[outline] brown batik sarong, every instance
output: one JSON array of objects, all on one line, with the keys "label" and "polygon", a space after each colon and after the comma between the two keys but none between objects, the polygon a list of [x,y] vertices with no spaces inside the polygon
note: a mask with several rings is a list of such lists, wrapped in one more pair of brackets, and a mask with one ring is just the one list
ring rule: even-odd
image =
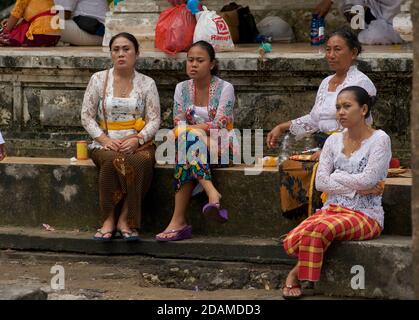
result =
[{"label": "brown batik sarong", "polygon": [[280,186],[279,194],[282,213],[286,216],[297,216],[303,213],[309,215],[322,206],[320,195],[322,194],[316,190],[313,183],[313,170],[316,162],[306,161],[302,161],[286,160],[279,166]]},{"label": "brown batik sarong", "polygon": [[117,219],[120,212],[115,212],[116,208],[122,208],[121,200],[127,199],[128,203],[128,221],[130,228],[139,228],[141,223],[141,210],[142,202],[151,184],[155,159],[155,145],[150,145],[142,150],[138,150],[133,154],[125,155],[112,151],[101,149],[95,149],[91,151],[91,157],[93,161],[99,169],[99,195],[100,207],[105,219],[114,211]]}]

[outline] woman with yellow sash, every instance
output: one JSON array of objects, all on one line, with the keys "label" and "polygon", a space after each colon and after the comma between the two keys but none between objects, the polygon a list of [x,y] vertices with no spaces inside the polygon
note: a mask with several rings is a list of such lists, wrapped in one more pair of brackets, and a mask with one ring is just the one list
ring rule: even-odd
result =
[{"label": "woman with yellow sash", "polygon": [[91,158],[99,169],[99,189],[100,205],[105,221],[94,237],[95,240],[108,241],[112,239],[117,230],[125,240],[138,240],[138,229],[140,225],[142,201],[151,183],[155,160],[154,156],[155,147],[152,141],[160,126],[160,105],[158,92],[154,80],[136,71],[135,66],[136,60],[139,54],[139,45],[135,37],[127,33],[122,33],[113,37],[110,42],[111,55],[114,67],[109,70],[96,73],[92,76],[86,91],[81,114],[82,124],[94,140],[89,146]]},{"label": "woman with yellow sash", "polygon": [[[377,91],[372,81],[355,66],[355,60],[362,51],[362,47],[357,37],[350,29],[342,28],[331,34],[326,45],[326,59],[331,70],[336,72],[325,78],[320,84],[314,105],[310,113],[296,119],[279,124],[268,133],[267,144],[270,149],[277,146],[279,138],[286,132],[290,132],[297,140],[306,136],[313,135],[318,147],[322,148],[328,136],[343,129],[341,125],[337,120],[335,108],[337,95],[343,88],[351,86],[359,86],[365,89],[370,96],[375,96]],[[315,163],[287,160],[280,166],[280,197],[282,212],[291,212],[307,204],[309,196],[313,193],[314,178],[312,174]],[[320,155],[320,150],[312,155],[311,160],[317,161]],[[372,116],[367,119],[367,125],[372,125]],[[309,215],[313,211],[309,208]]]}]

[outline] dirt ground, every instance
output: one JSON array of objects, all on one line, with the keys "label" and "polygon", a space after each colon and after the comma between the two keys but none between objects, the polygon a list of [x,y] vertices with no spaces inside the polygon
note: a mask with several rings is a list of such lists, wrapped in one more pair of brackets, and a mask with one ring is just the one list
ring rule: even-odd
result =
[{"label": "dirt ground", "polygon": [[[81,255],[79,260],[74,257],[69,261],[63,257],[61,262],[60,257],[53,254],[28,253],[13,253],[0,256],[0,284],[7,284],[20,287],[37,284],[49,293],[48,299],[73,300],[79,299],[118,300],[187,300],[195,299],[202,300],[212,300],[216,299],[227,300],[278,300],[282,299],[279,290],[244,289],[240,290],[225,290],[205,291],[198,288],[194,290],[185,290],[170,288],[156,287],[144,282],[135,268],[111,264],[100,264],[90,261]],[[51,267],[57,264],[64,267],[65,273],[65,290],[51,290],[51,279],[55,274],[51,273]]]}]

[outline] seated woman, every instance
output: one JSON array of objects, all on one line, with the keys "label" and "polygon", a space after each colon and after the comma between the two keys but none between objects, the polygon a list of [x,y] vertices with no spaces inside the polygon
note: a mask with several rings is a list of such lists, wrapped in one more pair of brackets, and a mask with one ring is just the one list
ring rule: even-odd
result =
[{"label": "seated woman", "polygon": [[285,251],[289,254],[298,258],[298,263],[289,273],[283,289],[283,298],[299,298],[302,294],[300,280],[319,281],[325,252],[333,240],[364,240],[376,238],[380,235],[384,225],[384,213],[382,205],[382,194],[391,156],[391,145],[389,136],[381,130],[375,130],[368,126],[366,119],[370,115],[375,97],[370,97],[366,90],[357,86],[343,88],[337,97],[336,114],[339,121],[346,130],[331,136],[327,139],[320,157],[319,166],[316,177],[316,189],[328,193],[328,198],[322,209],[305,220],[288,234],[283,243]]},{"label": "seated woman", "polygon": [[[362,47],[354,33],[349,29],[343,28],[331,33],[326,45],[326,57],[329,67],[336,73],[327,77],[322,81],[318,90],[314,106],[309,114],[293,120],[279,124],[268,133],[267,144],[269,148],[276,147],[281,136],[288,131],[298,139],[313,134],[319,148],[323,146],[325,140],[332,133],[342,130],[342,126],[336,119],[335,105],[338,92],[347,86],[359,86],[365,89],[370,96],[375,96],[377,91],[371,80],[354,65],[355,60],[362,51]],[[307,204],[306,197],[301,197],[309,192],[311,181],[311,171],[314,165],[307,162],[303,165],[294,161],[287,161],[282,165],[281,176],[281,207],[283,212],[291,211]],[[312,160],[317,160],[321,152],[317,152],[312,156]],[[371,115],[367,120],[368,125],[372,123]],[[289,185],[290,181],[299,181],[292,186]]]},{"label": "seated woman", "polygon": [[[345,16],[349,23],[351,23],[353,18],[356,13],[351,12],[355,6],[360,6],[364,8],[364,19],[365,25],[358,28],[362,29],[358,35],[358,38],[361,43],[370,45],[377,44],[387,45],[392,44],[402,43],[403,41],[399,34],[393,29],[393,20],[395,16],[401,12],[401,5],[404,0],[337,0],[337,6],[341,14]],[[329,12],[333,2],[332,0],[321,0],[314,11],[321,16],[325,17]],[[354,22],[359,23],[357,17]]]},{"label": "seated woman", "polygon": [[[192,227],[186,223],[186,210],[195,186],[202,187],[208,196],[209,202],[203,209],[203,214],[224,223],[227,219],[227,211],[220,206],[221,195],[212,183],[210,164],[215,162],[208,157],[210,145],[215,142],[218,146],[218,141],[202,138],[212,131],[218,131],[222,129],[231,129],[233,124],[233,108],[235,101],[234,88],[231,84],[217,77],[217,63],[213,46],[205,41],[199,41],[192,45],[187,54],[186,72],[191,79],[180,83],[176,87],[174,101],[174,115],[175,135],[180,137],[176,141],[176,163],[174,176],[175,196],[175,207],[171,221],[164,231],[156,236],[157,241],[170,241],[181,240],[191,237]],[[183,163],[179,160],[186,158],[180,154],[178,141],[186,141],[186,154],[191,154],[193,149],[200,145],[204,144],[204,148],[199,149],[193,158],[187,157]],[[230,148],[220,146],[219,156],[224,159],[227,152],[231,157]]]},{"label": "seated woman", "polygon": [[81,46],[101,46],[105,30],[105,19],[106,13],[109,9],[108,4],[106,0],[55,0],[55,4],[63,9],[64,9],[65,26],[61,31],[61,41],[74,45]]},{"label": "seated woman", "polygon": [[[54,5],[54,0],[17,0],[9,18],[6,20],[2,21],[2,31],[0,34],[0,46],[23,46],[36,47],[55,46],[58,42],[60,38],[60,31],[57,17],[54,17],[57,13],[52,9]],[[19,21],[22,17],[23,21]],[[57,21],[52,20],[57,18]]]},{"label": "seated woman", "polygon": [[158,92],[154,80],[136,71],[135,66],[139,51],[139,44],[133,35],[126,33],[122,33],[113,37],[110,42],[111,55],[114,67],[107,71],[102,71],[94,74],[91,78],[84,97],[81,115],[82,125],[95,141],[90,146],[92,159],[99,169],[99,194],[101,210],[105,218],[103,225],[98,231],[94,238],[95,240],[110,241],[117,229],[125,240],[138,240],[138,230],[140,223],[142,201],[151,183],[153,171],[155,147],[152,141],[160,125],[160,105]]}]

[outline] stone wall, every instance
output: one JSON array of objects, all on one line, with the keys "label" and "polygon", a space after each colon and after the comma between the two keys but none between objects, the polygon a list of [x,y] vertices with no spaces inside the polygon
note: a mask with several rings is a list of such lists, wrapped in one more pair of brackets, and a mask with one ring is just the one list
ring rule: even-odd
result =
[{"label": "stone wall", "polygon": [[[36,55],[27,51],[14,52],[0,51],[0,87],[2,91],[0,98],[0,129],[8,139],[15,139],[9,148],[12,153],[19,154],[12,149],[30,138],[34,142],[39,139],[60,140],[64,142],[87,137],[80,123],[80,112],[84,91],[92,73],[107,68],[110,64],[107,50],[94,49],[74,52],[67,48],[58,48],[40,52]],[[271,53],[267,62],[260,61],[258,53],[222,53],[218,55],[221,72],[221,77],[233,83],[236,91],[235,124],[238,129],[262,129],[266,132],[279,122],[291,119],[308,113],[312,107],[318,86],[323,78],[330,74],[322,53]],[[359,68],[365,72],[377,86],[380,100],[373,112],[375,124],[391,135],[395,154],[403,159],[405,165],[409,165],[410,149],[409,115],[411,96],[411,74],[413,66],[411,54],[366,54],[359,59]],[[186,79],[184,68],[185,55],[180,53],[175,59],[159,52],[144,52],[138,62],[137,68],[156,80],[161,99],[163,127],[170,127],[172,123],[172,107],[175,84]],[[57,149],[58,154],[47,154],[51,156],[65,155],[61,149]]]}]

